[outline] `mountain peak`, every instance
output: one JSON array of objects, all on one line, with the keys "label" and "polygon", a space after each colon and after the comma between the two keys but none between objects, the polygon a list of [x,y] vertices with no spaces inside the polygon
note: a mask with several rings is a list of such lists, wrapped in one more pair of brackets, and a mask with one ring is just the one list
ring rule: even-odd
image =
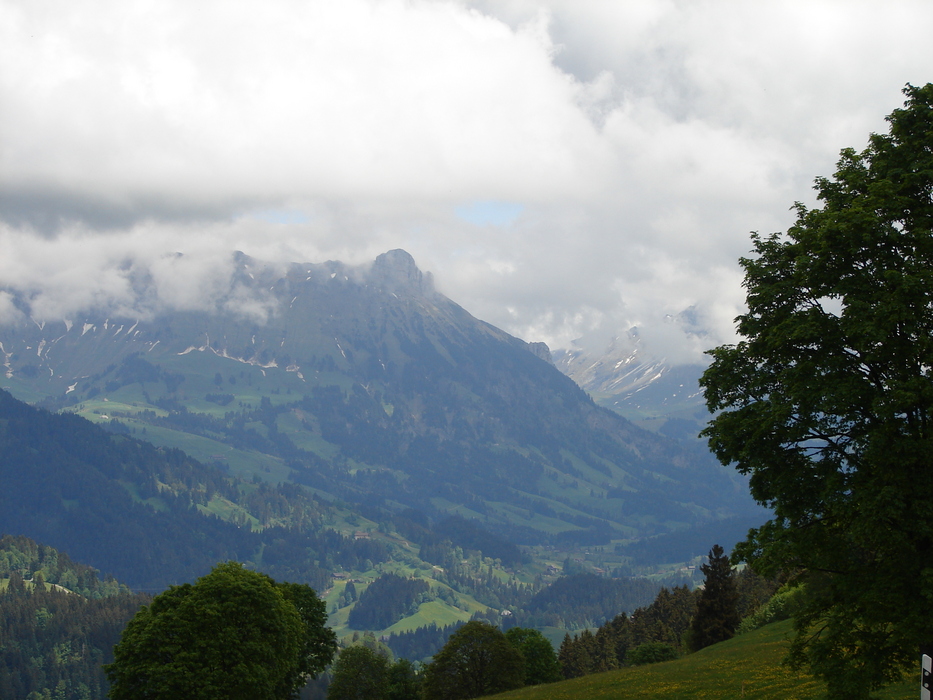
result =
[{"label": "mountain peak", "polygon": [[380,255],[374,261],[370,274],[370,281],[389,292],[422,295],[428,295],[434,293],[433,276],[429,273],[422,273],[409,253],[401,249],[394,249]]}]

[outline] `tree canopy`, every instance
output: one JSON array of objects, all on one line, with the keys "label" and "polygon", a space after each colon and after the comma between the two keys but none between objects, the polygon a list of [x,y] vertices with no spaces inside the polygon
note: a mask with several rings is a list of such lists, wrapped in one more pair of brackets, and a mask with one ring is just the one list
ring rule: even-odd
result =
[{"label": "tree canopy", "polygon": [[539,630],[527,628],[515,627],[505,631],[506,640],[514,647],[520,651],[524,659],[524,685],[536,685],[558,681],[562,678],[560,666],[552,644]]},{"label": "tree canopy", "polygon": [[798,633],[793,657],[827,679],[830,697],[863,698],[916,662],[918,647],[933,636],[933,558],[933,482],[930,478],[933,455],[933,86],[905,87],[906,104],[888,117],[889,134],[873,134],[865,151],[843,150],[834,177],[815,180],[820,206],[812,209],[796,204],[797,221],[784,235],[754,236],[754,257],[743,259],[748,311],[737,318],[740,342],[712,350],[713,361],[702,380],[708,406],[716,415],[705,432],[718,459],[750,475],[751,494],[774,512],[773,518],[736,549],[736,560],[746,560],[762,573],[793,572],[806,587],[806,603],[796,619]]},{"label": "tree canopy", "polygon": [[174,586],[154,598],[150,606],[144,606],[129,623],[114,651],[114,662],[105,669],[111,683],[110,697],[114,700],[183,698],[210,700],[221,697],[248,700],[280,700],[293,697],[309,678],[325,668],[335,652],[335,634],[324,626],[326,615],[324,605],[309,587],[297,584],[277,583],[267,576],[244,568],[236,561],[220,564],[194,584]]},{"label": "tree canopy", "polygon": [[503,633],[496,627],[480,621],[470,621],[453,634],[445,645],[425,670],[423,691],[426,700],[456,700],[479,697],[522,687],[524,676],[524,661],[521,653],[510,644]]},{"label": "tree canopy", "polygon": [[386,700],[389,692],[389,681],[388,676],[389,662],[385,656],[367,647],[354,645],[341,650],[332,668],[332,678],[327,693],[328,700]]}]

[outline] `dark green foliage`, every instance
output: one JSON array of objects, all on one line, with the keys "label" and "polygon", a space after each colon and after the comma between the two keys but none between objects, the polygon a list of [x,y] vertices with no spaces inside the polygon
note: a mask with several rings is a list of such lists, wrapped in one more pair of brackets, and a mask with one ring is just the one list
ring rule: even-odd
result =
[{"label": "dark green foliage", "polygon": [[438,523],[434,528],[434,532],[441,537],[449,539],[453,545],[458,546],[465,550],[476,550],[481,552],[483,556],[501,560],[502,564],[509,567],[521,566],[522,560],[521,552],[516,545],[485,530],[476,524],[469,521],[460,516],[453,516]]},{"label": "dark green foliage", "polygon": [[595,627],[614,617],[622,610],[631,610],[648,605],[657,595],[659,586],[648,579],[612,579],[589,573],[563,576],[550,585],[536,593],[526,605],[521,624],[534,627],[553,626],[569,628]]},{"label": "dark green foliage", "polygon": [[797,204],[797,221],[785,235],[753,236],[755,257],[743,260],[748,311],[737,319],[741,342],[712,350],[713,362],[702,379],[708,406],[717,415],[705,432],[718,458],[748,475],[755,500],[774,509],[774,519],[751,533],[735,554],[766,575],[793,571],[805,585],[805,604],[795,617],[798,632],[792,658],[827,680],[830,698],[863,698],[914,665],[920,645],[930,643],[933,626],[933,569],[930,564],[933,547],[933,369],[933,84],[906,88],[907,103],[888,117],[889,134],[872,134],[866,151],[843,150],[834,177],[817,179],[818,209]]},{"label": "dark green foliage", "polygon": [[389,688],[387,700],[420,700],[423,677],[411,661],[401,658],[389,666],[388,672]]},{"label": "dark green foliage", "polygon": [[55,584],[87,598],[96,599],[113,595],[131,593],[130,589],[108,576],[105,580],[101,581],[98,576],[98,571],[86,565],[73,561],[67,554],[23,536],[4,535],[0,537],[0,579],[10,578],[13,574],[18,574],[25,579],[35,578],[40,575],[47,584]]},{"label": "dark green foliage", "polygon": [[367,587],[350,613],[348,619],[348,625],[352,628],[378,630],[387,628],[409,613],[418,600],[419,596],[428,592],[429,586],[425,580],[404,578],[394,574],[384,574]]},{"label": "dark green foliage", "polygon": [[603,625],[594,634],[588,629],[573,637],[566,634],[559,651],[558,657],[563,677],[567,679],[614,669],[620,665],[617,650],[616,629],[608,625]]},{"label": "dark green foliage", "polygon": [[514,627],[505,632],[506,638],[510,644],[521,652],[525,663],[524,685],[535,685],[554,682],[561,679],[560,667],[552,645],[539,631],[533,629]]},{"label": "dark green foliage", "polygon": [[423,692],[425,700],[456,700],[479,697],[517,688],[523,685],[524,663],[521,653],[512,646],[497,627],[478,621],[470,621],[452,635],[445,646],[425,669]]},{"label": "dark green foliage", "polygon": [[480,552],[482,556],[500,560],[504,566],[519,567],[523,560],[521,551],[515,544],[484,529],[475,522],[457,515],[445,518],[431,528],[427,522],[417,523],[403,516],[395,516],[393,520],[400,532],[413,541],[421,545],[419,555],[422,560],[447,567],[451,562],[451,550],[456,547],[465,552],[470,551]]},{"label": "dark green foliage", "polygon": [[412,662],[406,659],[398,659],[394,663],[389,661],[385,654],[365,643],[361,645],[355,644],[341,650],[330,672],[331,678],[326,694],[327,700],[421,700],[422,675]]},{"label": "dark green foliage", "polygon": [[435,623],[409,631],[389,634],[385,643],[397,657],[420,661],[426,661],[433,656],[445,645],[451,634],[461,627],[464,623],[460,623],[439,627]]},{"label": "dark green foliage", "polygon": [[737,607],[739,598],[735,576],[730,563],[721,546],[717,544],[710,551],[707,563],[702,565],[701,569],[705,576],[704,586],[697,599],[697,609],[691,625],[690,645],[692,652],[730,638],[734,635],[740,620]]},{"label": "dark green foliage", "polygon": [[[109,687],[100,664],[112,661],[112,649],[126,623],[141,605],[149,601],[148,595],[134,595],[113,580],[99,581],[93,569],[73,562],[64,554],[23,537],[4,536],[0,541],[0,579],[6,579],[7,589],[0,592],[0,698],[26,698],[32,694],[54,693],[63,700],[103,700]],[[68,586],[72,590],[81,590],[83,595],[63,590],[57,586]]]},{"label": "dark green foliage", "polygon": [[332,668],[332,677],[327,693],[328,700],[387,700],[390,684],[388,675],[389,663],[385,656],[365,646],[350,646],[340,651]]},{"label": "dark green foliage", "polygon": [[673,660],[679,657],[678,651],[672,645],[662,642],[645,642],[632,649],[629,653],[628,658],[630,663],[635,666],[655,663]]},{"label": "dark green foliage", "polygon": [[298,614],[302,625],[302,634],[300,640],[299,659],[296,680],[316,677],[329,665],[336,648],[336,637],[332,630],[326,627],[327,617],[325,604],[318,596],[314,589],[304,584],[285,582],[273,583],[286,602],[292,605]]},{"label": "dark green foliage", "polygon": [[114,662],[105,668],[112,685],[110,693],[111,700],[166,699],[214,700],[219,697],[247,700],[283,700],[291,697],[304,685],[306,678],[319,672],[330,662],[336,647],[334,632],[322,626],[326,617],[323,604],[311,589],[295,584],[277,584],[267,576],[245,569],[235,561],[217,565],[211,573],[192,584],[177,585],[157,596],[131,620],[114,651]]},{"label": "dark green foliage", "polygon": [[236,397],[232,394],[209,393],[204,396],[205,400],[222,406],[226,406],[233,402]]},{"label": "dark green foliage", "polygon": [[801,587],[783,586],[765,603],[749,616],[743,618],[737,630],[737,635],[752,631],[772,622],[787,620],[799,611],[801,601],[805,600],[805,589]]},{"label": "dark green foliage", "polygon": [[565,679],[570,679],[593,673],[593,654],[595,641],[591,632],[587,629],[580,634],[572,637],[569,633],[565,634],[558,652],[558,658],[562,674]]},{"label": "dark green foliage", "polygon": [[647,641],[658,641],[667,643],[679,649],[684,635],[687,631],[696,612],[696,593],[683,586],[676,586],[671,589],[662,588],[655,600],[648,606],[635,611],[631,619],[631,646],[636,646]]},{"label": "dark green foliage", "polygon": [[617,552],[631,558],[634,564],[651,565],[667,564],[688,561],[706,552],[711,541],[736,542],[744,539],[750,528],[758,526],[768,518],[768,512],[763,509],[751,515],[726,519],[637,540],[616,548]]},{"label": "dark green foliage", "polygon": [[[273,576],[307,582],[320,589],[330,585],[330,564],[357,569],[364,560],[385,561],[389,555],[382,542],[355,540],[323,527],[322,505],[293,483],[274,487],[264,484],[251,488],[193,460],[177,450],[165,450],[124,436],[112,436],[78,416],[52,414],[19,402],[0,389],[0,530],[22,532],[114,574],[132,586],[156,591],[176,581],[193,578],[209,570],[215,561],[226,558],[248,560],[263,555],[256,563]],[[239,504],[268,527],[260,533],[203,514],[196,508],[217,495]],[[267,526],[276,521],[293,522],[291,527]],[[160,509],[134,499],[134,493]]]},{"label": "dark green foliage", "polygon": [[650,605],[636,609],[631,618],[623,612],[597,629],[595,634],[588,629],[575,636],[566,635],[558,653],[558,658],[564,678],[571,678],[612,669],[624,665],[633,663],[630,657],[631,650],[647,643],[658,644],[669,647],[679,653],[683,639],[688,631],[696,611],[696,594],[683,586],[670,589],[662,588],[655,599]]},{"label": "dark green foliage", "polygon": [[776,577],[765,577],[758,574],[750,567],[746,567],[736,574],[736,586],[738,594],[737,612],[741,620],[754,613],[768,603],[781,586],[781,580]]}]

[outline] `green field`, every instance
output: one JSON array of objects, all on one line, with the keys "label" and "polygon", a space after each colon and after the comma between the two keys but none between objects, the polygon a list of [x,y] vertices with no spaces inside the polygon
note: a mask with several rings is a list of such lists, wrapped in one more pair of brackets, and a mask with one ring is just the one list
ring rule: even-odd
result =
[{"label": "green field", "polygon": [[[596,674],[558,683],[527,688],[493,696],[502,700],[581,700],[622,698],[636,700],[810,700],[824,697],[824,685],[810,676],[795,673],[780,665],[792,632],[791,623],[787,621],[773,624],[674,661]],[[919,669],[917,681],[908,680],[879,692],[876,697],[886,700],[913,700],[919,695]]]}]

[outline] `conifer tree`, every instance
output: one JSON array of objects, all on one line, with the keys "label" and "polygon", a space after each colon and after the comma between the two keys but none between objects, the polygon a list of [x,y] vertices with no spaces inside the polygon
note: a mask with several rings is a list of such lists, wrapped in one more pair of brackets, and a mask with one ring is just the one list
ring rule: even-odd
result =
[{"label": "conifer tree", "polygon": [[717,544],[710,550],[708,563],[700,567],[705,576],[704,587],[697,602],[697,611],[690,628],[691,632],[691,647],[695,651],[732,637],[739,623],[737,610],[738,594],[735,576],[728,557],[721,546]]},{"label": "conifer tree", "polygon": [[[568,632],[564,638],[558,653],[558,659],[563,677],[567,679],[583,676],[591,672],[592,664],[586,639],[575,635],[571,638]],[[589,635],[588,630],[584,630],[584,635]]]}]

